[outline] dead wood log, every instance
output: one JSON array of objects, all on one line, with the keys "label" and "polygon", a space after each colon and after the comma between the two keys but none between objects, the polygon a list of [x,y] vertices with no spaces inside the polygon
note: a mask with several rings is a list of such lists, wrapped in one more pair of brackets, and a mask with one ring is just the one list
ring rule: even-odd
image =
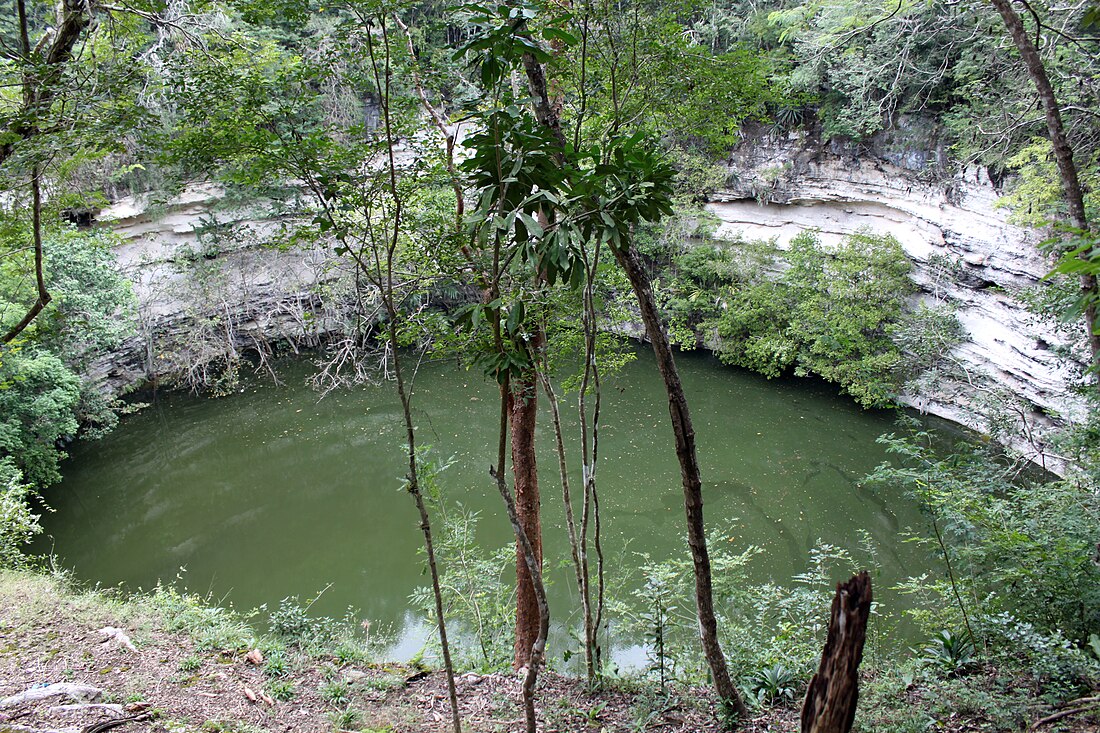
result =
[{"label": "dead wood log", "polygon": [[871,582],[867,572],[863,571],[844,583],[838,584],[832,605],[828,633],[819,668],[810,683],[801,713],[801,733],[849,733],[853,724],[858,698],[858,669],[862,656],[872,599]]},{"label": "dead wood log", "polygon": [[1081,714],[1100,711],[1100,706],[1093,705],[1065,709],[1042,718],[1034,722],[1029,729],[1033,731],[1045,725],[1070,717]]},{"label": "dead wood log", "polygon": [[129,717],[119,718],[103,721],[89,725],[82,729],[80,733],[104,733],[109,730],[134,722],[141,722],[150,719],[150,713],[140,713]]}]

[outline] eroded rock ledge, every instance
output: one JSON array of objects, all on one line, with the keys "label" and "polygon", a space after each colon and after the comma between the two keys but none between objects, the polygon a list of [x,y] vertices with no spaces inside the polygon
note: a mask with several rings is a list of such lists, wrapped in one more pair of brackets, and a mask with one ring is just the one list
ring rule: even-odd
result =
[{"label": "eroded rock ledge", "polygon": [[346,293],[337,293],[345,265],[325,246],[282,248],[270,245],[295,217],[271,203],[224,207],[222,190],[211,184],[194,185],[166,204],[154,205],[139,199],[127,198],[101,213],[98,220],[112,228],[123,240],[115,252],[123,272],[131,280],[137,303],[137,334],[93,364],[90,376],[107,392],[118,394],[144,384],[165,381],[187,384],[199,383],[228,358],[280,341],[292,348],[316,346],[346,327],[334,305],[346,299]]}]

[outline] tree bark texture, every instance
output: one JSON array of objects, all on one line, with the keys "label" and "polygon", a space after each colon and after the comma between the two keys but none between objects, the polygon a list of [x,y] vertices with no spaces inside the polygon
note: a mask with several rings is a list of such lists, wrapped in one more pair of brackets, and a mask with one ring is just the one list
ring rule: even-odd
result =
[{"label": "tree bark texture", "polygon": [[[509,396],[509,414],[516,514],[540,568],[542,564],[540,501],[535,448],[536,423],[538,406],[536,375],[532,372],[523,379],[515,381]],[[521,543],[516,541],[517,600],[514,667],[518,669],[530,665],[532,649],[539,632],[540,618],[539,606],[532,579]]]},{"label": "tree bark texture", "polygon": [[712,575],[704,527],[701,481],[691,417],[667,334],[661,321],[648,277],[643,267],[634,244],[615,249],[616,258],[628,277],[637,300],[667,393],[675,446],[681,469],[688,533],[688,542],[694,565],[697,610],[703,650],[712,674],[716,690],[723,703],[739,718],[747,717],[748,711],[737,688],[732,682],[724,655],[719,644],[713,600]]},{"label": "tree bark texture", "polygon": [[[1049,136],[1051,140],[1071,223],[1078,231],[1089,232],[1089,225],[1085,210],[1082,190],[1072,148],[1066,135],[1059,104],[1047,74],[1045,66],[1020,17],[1013,8],[1010,0],[990,0],[1000,14],[1039,95],[1044,111]],[[1087,274],[1080,277],[1081,288],[1088,301],[1084,316],[1092,359],[1094,367],[1100,367],[1100,335],[1097,331],[1097,320],[1096,299],[1098,285],[1096,275]]]},{"label": "tree bark texture", "polygon": [[[522,553],[522,558],[529,572],[536,599],[538,624],[537,632],[530,649],[530,655],[522,683],[522,697],[524,709],[526,733],[537,733],[537,720],[534,700],[539,670],[545,659],[545,647],[548,634],[550,616],[542,576],[541,563],[536,559],[534,549],[518,515],[512,492],[508,489],[504,476],[504,467],[511,408],[511,389],[506,379],[501,391],[497,466],[490,466],[490,473],[504,502],[509,520]],[[496,327],[499,339],[499,323]]]},{"label": "tree bark texture", "polygon": [[861,662],[872,598],[871,582],[867,572],[863,571],[844,583],[838,584],[832,605],[827,639],[818,671],[811,680],[801,714],[801,733],[848,733],[852,728],[858,700],[858,668]]},{"label": "tree bark texture", "polygon": [[[542,562],[540,502],[535,452],[535,431],[537,416],[538,367],[534,364],[523,378],[513,384],[509,407],[516,516],[523,529],[541,573]],[[541,614],[534,582],[524,560],[524,550],[517,541],[517,606],[514,665],[516,669],[541,663],[541,654],[534,655],[533,646],[539,637],[540,626],[546,623],[549,613]],[[558,145],[553,154],[560,165],[564,160],[565,143],[559,118],[553,111],[549,101],[545,71],[532,54],[526,53],[522,60],[538,122],[550,129]],[[533,356],[540,351],[545,335],[540,323],[532,337],[530,352]],[[538,282],[544,282],[543,272],[536,275]],[[540,213],[539,219],[545,226],[547,218]],[[524,26],[516,30],[527,30]]]}]

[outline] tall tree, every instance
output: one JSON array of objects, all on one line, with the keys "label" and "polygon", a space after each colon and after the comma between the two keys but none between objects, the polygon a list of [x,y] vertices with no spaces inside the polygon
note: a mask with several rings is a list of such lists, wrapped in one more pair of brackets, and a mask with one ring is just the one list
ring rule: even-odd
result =
[{"label": "tall tree", "polygon": [[[417,331],[410,305],[437,275],[439,263],[450,261],[434,252],[431,259],[423,254],[440,243],[425,241],[434,231],[419,231],[407,221],[418,215],[423,225],[433,217],[414,206],[415,192],[431,188],[441,172],[430,165],[408,166],[408,140],[422,128],[414,103],[397,82],[412,60],[404,56],[409,46],[396,32],[398,3],[387,0],[348,0],[327,6],[334,27],[327,46],[307,56],[271,43],[251,40],[246,54],[232,43],[223,58],[197,53],[176,69],[179,76],[171,94],[180,117],[173,154],[178,161],[255,189],[293,180],[304,200],[304,218],[290,235],[290,241],[323,242],[350,264],[350,310],[366,328],[349,351],[329,352],[338,365],[328,371],[329,385],[354,386],[377,375],[362,362],[378,363],[377,342],[382,341],[401,407],[407,468],[403,486],[415,504],[432,590],[433,609],[446,679],[453,731],[462,731],[430,506],[421,465],[424,454],[417,440],[413,411],[414,383],[400,355],[405,335]],[[338,115],[324,114],[327,106],[346,98],[371,100],[378,114],[377,124],[342,124]]]},{"label": "tall tree", "polygon": [[[0,165],[8,160],[21,144],[30,141],[40,133],[59,90],[64,65],[72,59],[74,47],[91,21],[91,5],[84,0],[62,0],[57,5],[54,25],[42,31],[32,47],[30,25],[25,0],[16,0],[18,39],[18,52],[14,59],[21,75],[22,102],[20,106],[3,121],[6,133],[0,147]],[[25,330],[51,301],[52,297],[46,286],[44,270],[42,213],[43,209],[42,180],[44,163],[41,152],[32,150],[28,175],[31,194],[31,229],[36,290],[34,299],[23,318],[6,330],[0,340],[4,344],[10,343]]]},{"label": "tall tree", "polygon": [[[1046,67],[1021,18],[1015,11],[1010,0],[991,0],[1001,17],[1015,45],[1039,96],[1055,158],[1071,225],[1076,231],[1076,237],[1086,242],[1074,253],[1086,260],[1092,259],[1095,246],[1091,240],[1090,226],[1086,213],[1083,192],[1073,151],[1063,124],[1062,110],[1047,73]],[[1100,324],[1097,320],[1097,309],[1100,305],[1096,272],[1086,269],[1080,272],[1081,305],[1093,366],[1100,381]],[[1025,3],[1029,10],[1034,11]]]}]

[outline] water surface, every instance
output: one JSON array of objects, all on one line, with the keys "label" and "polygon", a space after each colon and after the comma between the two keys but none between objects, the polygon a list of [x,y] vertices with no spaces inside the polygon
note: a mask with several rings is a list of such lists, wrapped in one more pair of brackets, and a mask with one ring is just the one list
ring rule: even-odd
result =
[{"label": "water surface", "polygon": [[[240,393],[220,400],[175,393],[160,394],[149,408],[128,417],[106,440],[73,446],[62,481],[46,497],[57,512],[44,517],[51,549],[83,579],[146,588],[181,575],[187,588],[247,608],[297,595],[305,599],[328,587],[312,610],[338,615],[351,605],[366,619],[411,628],[418,616],[407,597],[425,582],[415,507],[399,485],[404,472],[402,419],[392,384],[319,397],[304,384],[311,366],[304,359],[281,364],[281,386],[257,381]],[[923,526],[917,507],[905,495],[859,488],[858,481],[886,456],[874,439],[893,428],[892,413],[861,411],[831,386],[808,380],[771,380],[722,366],[705,354],[681,354],[679,364],[694,418],[703,472],[707,522],[734,550],[757,544],[766,551],[752,566],[755,580],[785,582],[806,567],[809,548],[821,541],[858,551],[860,529],[870,534],[878,548],[877,598],[895,602],[887,587],[929,564],[922,551],[898,538],[899,529]],[[615,566],[626,566],[642,551],[658,559],[684,554],[682,492],[663,389],[650,352],[638,351],[639,359],[606,381],[599,475],[607,553]],[[511,536],[487,468],[495,459],[498,406],[494,384],[451,363],[423,364],[416,379],[415,409],[419,440],[455,461],[440,479],[448,501],[482,512],[478,541],[487,548],[505,545]],[[540,423],[545,549],[554,582],[551,599],[557,619],[567,615],[571,583],[556,460],[547,410]],[[575,395],[562,398],[567,434],[576,436]]]}]

